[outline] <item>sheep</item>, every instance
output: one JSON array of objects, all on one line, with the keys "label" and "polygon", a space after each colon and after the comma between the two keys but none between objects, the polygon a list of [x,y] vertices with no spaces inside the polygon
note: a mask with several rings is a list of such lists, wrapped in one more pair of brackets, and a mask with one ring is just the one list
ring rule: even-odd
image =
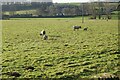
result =
[{"label": "sheep", "polygon": [[87,31],[88,27],[87,27],[83,29],[85,30],[83,31]]},{"label": "sheep", "polygon": [[82,27],[80,26],[73,26],[74,32],[75,30],[76,29],[80,29]]},{"label": "sheep", "polygon": [[48,36],[47,35],[43,35],[43,40],[47,40],[48,38]]},{"label": "sheep", "polygon": [[42,30],[40,33],[41,36],[46,34],[45,30]]}]

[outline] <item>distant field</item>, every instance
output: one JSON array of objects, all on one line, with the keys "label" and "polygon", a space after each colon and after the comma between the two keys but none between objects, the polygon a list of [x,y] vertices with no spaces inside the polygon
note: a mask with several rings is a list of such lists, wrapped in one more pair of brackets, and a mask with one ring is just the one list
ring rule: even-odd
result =
[{"label": "distant field", "polygon": [[[15,14],[36,14],[36,10],[34,9],[32,10],[27,10],[15,11]],[[10,12],[6,11],[7,12],[3,12],[5,13],[3,14],[10,15]]]},{"label": "distant field", "polygon": [[16,11],[16,14],[35,14],[36,12],[36,10],[24,10],[20,11]]},{"label": "distant field", "polygon": [[[3,26],[3,39],[2,37],[3,43],[2,65],[2,77],[5,78],[11,78],[15,77],[7,73],[10,72],[16,72],[20,74],[19,78],[40,78],[44,79],[45,78],[60,79],[71,80],[81,78],[93,78],[94,76],[98,76],[103,73],[106,73],[118,75],[120,74],[120,67],[119,59],[120,61],[120,56],[118,48],[118,20],[108,20],[110,21],[102,20],[85,20],[85,23],[81,23],[81,19],[79,18],[36,18],[38,19],[32,18],[20,19],[16,18],[18,19],[6,20],[2,20]],[[43,40],[41,36],[39,34],[41,30],[42,30],[45,29],[48,36],[48,40]],[[74,31],[72,27],[74,25],[81,25],[82,29]],[[88,30],[86,31],[83,30],[84,27],[88,27]],[[31,66],[34,69],[29,69],[27,68]]]}]

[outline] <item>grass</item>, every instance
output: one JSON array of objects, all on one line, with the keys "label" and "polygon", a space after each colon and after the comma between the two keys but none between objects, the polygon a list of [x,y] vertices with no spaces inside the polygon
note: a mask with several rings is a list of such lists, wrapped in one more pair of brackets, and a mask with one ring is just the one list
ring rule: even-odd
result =
[{"label": "grass", "polygon": [[[41,78],[64,79],[73,80],[71,79],[86,78],[93,78],[93,77],[102,73],[108,73],[117,75],[120,71],[120,67],[119,69],[120,64],[119,62],[120,56],[118,48],[118,21],[116,20],[108,20],[110,21],[102,20],[85,20],[85,23],[81,23],[81,19],[79,18],[47,18],[41,19],[43,18],[36,18],[38,19],[33,18],[31,19],[28,18],[24,19],[18,19],[6,20],[2,21],[3,25],[3,35],[2,42],[3,40],[2,69],[2,77],[5,78],[13,78],[14,76],[9,75],[8,72],[17,72],[21,75],[17,78]],[[41,36],[40,38],[39,32],[44,29],[45,29],[48,36],[48,40],[43,40]],[[81,25],[82,29],[74,31],[72,27],[74,25]],[[87,31],[83,31],[84,26],[85,27],[89,27]]]}]

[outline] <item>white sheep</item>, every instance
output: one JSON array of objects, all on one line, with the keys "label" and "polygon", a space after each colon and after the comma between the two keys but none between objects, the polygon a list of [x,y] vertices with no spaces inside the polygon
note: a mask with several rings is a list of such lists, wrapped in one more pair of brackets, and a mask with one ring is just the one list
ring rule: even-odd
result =
[{"label": "white sheep", "polygon": [[40,33],[41,36],[46,34],[45,30],[42,30]]},{"label": "white sheep", "polygon": [[80,29],[82,27],[80,26],[73,26],[74,32],[75,30],[76,29]]}]

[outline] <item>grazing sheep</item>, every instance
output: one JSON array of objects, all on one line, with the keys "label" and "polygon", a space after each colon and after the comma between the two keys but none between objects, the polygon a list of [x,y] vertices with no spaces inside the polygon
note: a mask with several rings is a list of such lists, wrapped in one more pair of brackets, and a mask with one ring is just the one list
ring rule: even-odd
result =
[{"label": "grazing sheep", "polygon": [[46,34],[45,30],[42,30],[40,33],[41,36]]},{"label": "grazing sheep", "polygon": [[80,29],[82,27],[80,26],[73,26],[74,32],[75,30],[76,29]]},{"label": "grazing sheep", "polygon": [[47,35],[43,35],[43,40],[47,40],[48,38],[48,36]]},{"label": "grazing sheep", "polygon": [[88,27],[87,27],[83,29],[85,30],[83,31],[87,31]]}]

